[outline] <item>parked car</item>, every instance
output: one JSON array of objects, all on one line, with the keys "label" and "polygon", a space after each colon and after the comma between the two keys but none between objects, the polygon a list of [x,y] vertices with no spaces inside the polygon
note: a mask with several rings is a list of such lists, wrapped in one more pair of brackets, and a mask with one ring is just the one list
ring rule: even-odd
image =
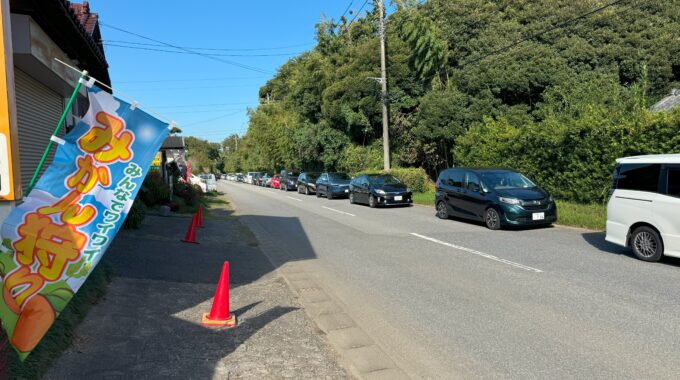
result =
[{"label": "parked car", "polygon": [[237,182],[245,182],[245,178],[243,174],[239,173],[237,173],[235,177],[236,177],[235,180]]},{"label": "parked car", "polygon": [[253,184],[253,177],[259,172],[247,172],[246,176],[245,177],[245,183],[252,184]]},{"label": "parked car", "polygon": [[207,192],[208,191],[217,191],[217,182],[214,174],[200,174],[199,177],[203,183],[205,183]]},{"label": "parked car", "polygon": [[630,157],[617,159],[617,164],[614,171],[613,182],[607,207],[606,240],[615,244],[631,248],[636,257],[645,261],[659,261],[663,256],[680,257],[680,154],[667,154]]},{"label": "parked car", "polygon": [[205,182],[198,176],[194,175],[196,174],[191,174],[190,177],[190,184],[193,185],[198,185],[204,193],[205,192],[207,191],[207,186]]},{"label": "parked car", "polygon": [[350,176],[345,173],[329,172],[325,172],[320,175],[316,182],[316,197],[326,196],[329,200],[338,197],[349,197],[349,184],[351,179]]},{"label": "parked car", "polygon": [[452,216],[485,222],[488,229],[497,230],[504,226],[517,226],[548,225],[554,223],[557,218],[557,207],[551,195],[520,173],[511,170],[499,169],[485,169],[453,168],[442,171],[437,179],[435,202],[438,218],[447,219]]},{"label": "parked car", "polygon": [[293,190],[297,190],[297,182],[299,174],[298,172],[282,170],[280,178],[280,189],[284,191]]},{"label": "parked car", "polygon": [[319,177],[319,173],[311,172],[303,172],[298,176],[297,185],[298,193],[309,195],[316,192],[316,181]]},{"label": "parked car", "polygon": [[268,173],[263,173],[258,179],[257,185],[262,187],[266,186],[267,183],[271,177]]},{"label": "parked car", "polygon": [[412,201],[412,193],[403,182],[391,175],[387,174],[382,174],[370,175],[364,174],[356,177],[350,182],[349,193],[349,199],[350,203],[362,203],[367,204],[372,208],[384,205],[410,205]]},{"label": "parked car", "polygon": [[281,182],[280,181],[280,175],[278,174],[274,174],[276,175],[272,176],[269,187],[276,189],[280,189]]}]

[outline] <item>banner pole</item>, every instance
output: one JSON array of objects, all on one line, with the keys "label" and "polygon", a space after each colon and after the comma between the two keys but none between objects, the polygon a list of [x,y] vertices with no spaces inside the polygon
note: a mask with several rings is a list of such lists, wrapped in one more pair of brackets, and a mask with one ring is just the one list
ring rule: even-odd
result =
[{"label": "banner pole", "polygon": [[[88,73],[85,69],[81,72],[81,76],[77,83],[73,92],[68,102],[52,135],[56,137],[61,127],[64,122],[67,115],[79,91],[83,81]],[[27,191],[25,195],[27,196],[31,191],[35,184],[35,182],[51,148],[53,143],[54,142],[50,139],[47,146],[31,179],[29,183]]]}]

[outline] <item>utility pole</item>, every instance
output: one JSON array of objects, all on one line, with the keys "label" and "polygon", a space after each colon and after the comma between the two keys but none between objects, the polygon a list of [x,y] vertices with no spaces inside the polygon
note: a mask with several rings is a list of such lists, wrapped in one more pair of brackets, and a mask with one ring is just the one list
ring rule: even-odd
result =
[{"label": "utility pole", "polygon": [[382,87],[382,92],[381,96],[383,105],[382,109],[383,119],[383,143],[384,165],[384,170],[390,170],[390,157],[389,134],[389,108],[388,110],[389,101],[387,87],[386,58],[385,29],[384,6],[384,0],[378,0],[373,3],[377,3],[379,10],[379,28],[380,42],[381,64],[381,76],[380,80]]}]

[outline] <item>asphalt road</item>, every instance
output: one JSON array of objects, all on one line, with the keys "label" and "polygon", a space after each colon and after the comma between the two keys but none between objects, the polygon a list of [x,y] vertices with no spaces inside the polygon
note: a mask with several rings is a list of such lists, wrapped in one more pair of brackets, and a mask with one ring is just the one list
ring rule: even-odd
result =
[{"label": "asphalt road", "polygon": [[461,221],[436,219],[433,208],[417,206],[403,208],[375,209],[351,204],[346,200],[331,200],[220,180],[220,189],[225,191],[246,224],[256,223],[295,260],[307,260],[325,289],[333,294],[366,332],[411,376],[426,378],[510,378],[515,379],[608,378],[679,378],[680,372],[680,279],[680,261],[668,260],[654,264],[637,261],[624,249],[605,242],[603,234],[559,227],[512,231],[490,231],[480,225]]}]

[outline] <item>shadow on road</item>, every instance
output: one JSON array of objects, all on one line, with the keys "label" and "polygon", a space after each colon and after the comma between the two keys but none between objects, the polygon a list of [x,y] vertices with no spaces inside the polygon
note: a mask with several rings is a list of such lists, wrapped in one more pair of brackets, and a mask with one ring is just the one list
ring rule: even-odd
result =
[{"label": "shadow on road", "polygon": [[[276,269],[269,259],[263,254],[253,233],[226,209],[214,209],[204,220],[204,227],[197,231],[198,245],[181,242],[190,221],[190,217],[173,217],[147,216],[140,230],[121,231],[104,258],[112,267],[117,277],[132,281],[120,281],[110,288],[106,302],[94,309],[84,324],[85,338],[88,342],[87,365],[78,364],[84,357],[79,355],[64,355],[52,373],[52,377],[77,375],[86,377],[129,376],[140,378],[160,376],[174,378],[212,378],[221,375],[221,362],[256,333],[282,316],[298,309],[287,304],[279,307],[278,300],[267,299],[267,294],[255,294],[259,299],[234,311],[239,318],[239,326],[229,329],[206,328],[200,325],[201,313],[209,311],[209,304],[214,294],[224,260],[230,262],[231,288],[235,290],[255,282]],[[289,260],[304,260],[317,257],[298,219],[286,217],[244,216],[256,220],[257,224],[278,226],[279,232],[297,237],[295,247],[286,246],[283,242],[272,241],[285,255],[277,258],[276,263],[280,265]],[[253,300],[253,291],[245,287],[241,293]]]},{"label": "shadow on road", "polygon": [[[637,259],[630,248],[620,246],[609,242],[605,240],[606,233],[602,232],[593,232],[591,233],[585,233],[581,234],[584,240],[593,247],[602,252],[604,252],[619,255],[624,255],[636,260]],[[671,257],[665,257],[659,262],[666,264],[680,267],[680,259]]]}]

